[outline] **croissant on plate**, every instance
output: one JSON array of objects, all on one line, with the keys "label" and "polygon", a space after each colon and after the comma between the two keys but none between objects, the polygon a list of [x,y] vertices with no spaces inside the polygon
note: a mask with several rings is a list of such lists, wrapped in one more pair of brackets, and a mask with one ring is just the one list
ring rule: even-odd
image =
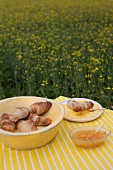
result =
[{"label": "croissant on plate", "polygon": [[16,126],[19,132],[30,132],[38,130],[37,129],[36,125],[35,127],[32,120],[19,120],[16,124]]},{"label": "croissant on plate", "polygon": [[47,111],[48,109],[49,111],[49,109],[52,105],[52,103],[48,101],[44,102],[37,102],[33,104],[29,107],[31,113],[35,113],[35,114],[39,115]]},{"label": "croissant on plate", "polygon": [[34,125],[41,126],[46,126],[51,124],[52,122],[53,121],[49,118],[43,116],[39,116],[35,114],[29,114],[28,118],[26,119],[31,120],[32,120],[34,124]]},{"label": "croissant on plate", "polygon": [[9,118],[9,114],[5,113],[3,114],[2,114],[0,123],[1,125],[1,129],[11,132],[14,132],[15,128],[15,122],[11,121]]},{"label": "croissant on plate", "polygon": [[86,101],[81,104],[84,106],[85,110],[90,109],[95,105],[90,101]]},{"label": "croissant on plate", "polygon": [[9,115],[9,119],[16,122],[17,121],[20,119],[25,118],[27,115],[28,117],[28,115],[30,111],[27,107],[16,107],[14,112],[13,113]]},{"label": "croissant on plate", "polygon": [[80,103],[74,100],[70,100],[67,102],[67,106],[73,110],[77,112],[87,110],[92,108],[94,104],[90,101],[86,101],[82,103]]},{"label": "croissant on plate", "polygon": [[67,102],[67,106],[73,110],[77,112],[85,110],[84,106],[82,105],[78,102],[74,100],[70,100]]}]

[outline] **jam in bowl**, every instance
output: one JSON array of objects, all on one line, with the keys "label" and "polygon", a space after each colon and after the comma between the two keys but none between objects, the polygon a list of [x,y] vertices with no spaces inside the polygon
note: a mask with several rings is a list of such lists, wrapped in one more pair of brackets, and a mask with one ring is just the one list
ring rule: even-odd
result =
[{"label": "jam in bowl", "polygon": [[96,132],[98,128],[99,127],[93,126],[83,126],[81,127],[75,128],[70,131],[69,135],[72,140],[74,144],[80,146],[84,148],[93,148],[98,146],[102,144],[111,133],[111,131],[105,128],[104,127],[100,129],[96,134]]}]

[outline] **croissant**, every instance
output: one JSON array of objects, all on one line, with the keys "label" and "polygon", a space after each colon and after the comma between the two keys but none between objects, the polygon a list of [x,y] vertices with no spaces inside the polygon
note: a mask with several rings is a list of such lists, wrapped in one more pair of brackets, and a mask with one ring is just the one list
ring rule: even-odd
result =
[{"label": "croissant", "polygon": [[80,103],[74,100],[70,100],[67,102],[67,106],[77,112],[87,110],[92,108],[94,104],[90,101],[86,101],[82,103]]},{"label": "croissant", "polygon": [[19,132],[30,132],[38,130],[37,129],[36,125],[35,127],[32,120],[19,120],[16,124],[16,126]]},{"label": "croissant", "polygon": [[39,116],[35,114],[29,114],[28,119],[28,120],[32,120],[34,124],[35,125],[39,126],[39,125],[43,126],[47,126],[47,125],[51,124],[52,120],[49,118],[47,118],[43,116]]},{"label": "croissant", "polygon": [[88,110],[86,109],[91,109],[92,108],[94,104],[90,101],[86,101],[82,103],[85,109]]},{"label": "croissant", "polygon": [[15,122],[11,121],[9,118],[9,114],[5,113],[1,116],[1,123],[0,121],[1,127],[1,129],[5,130],[9,132],[14,132],[15,128]]},{"label": "croissant", "polygon": [[67,102],[67,106],[77,112],[85,110],[83,105],[82,105],[78,102],[74,100],[70,100]]},{"label": "croissant", "polygon": [[48,101],[44,102],[37,102],[31,105],[30,108],[29,108],[31,113],[35,113],[35,114],[39,115],[47,111],[48,109],[49,111],[49,109],[52,105],[52,103]]},{"label": "croissant", "polygon": [[17,121],[20,119],[25,118],[29,113],[30,112],[28,108],[26,107],[17,107],[14,112],[15,113],[13,113],[9,115],[9,119],[16,122]]}]

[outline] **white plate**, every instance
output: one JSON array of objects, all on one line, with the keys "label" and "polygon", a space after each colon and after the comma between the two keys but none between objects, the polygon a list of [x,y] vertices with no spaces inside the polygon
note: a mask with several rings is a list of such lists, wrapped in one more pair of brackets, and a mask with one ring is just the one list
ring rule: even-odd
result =
[{"label": "white plate", "polygon": [[101,115],[103,112],[103,110],[96,110],[92,112],[90,111],[85,110],[85,113],[83,113],[79,114],[71,109],[67,106],[67,101],[70,100],[75,100],[79,102],[88,101],[89,101],[93,102],[94,106],[93,105],[92,109],[97,109],[95,108],[100,109],[102,109],[102,106],[97,102],[96,101],[84,98],[70,98],[72,99],[65,100],[60,103],[64,106],[65,110],[64,120],[65,119],[70,121],[79,122],[85,122],[94,120],[101,116]]}]

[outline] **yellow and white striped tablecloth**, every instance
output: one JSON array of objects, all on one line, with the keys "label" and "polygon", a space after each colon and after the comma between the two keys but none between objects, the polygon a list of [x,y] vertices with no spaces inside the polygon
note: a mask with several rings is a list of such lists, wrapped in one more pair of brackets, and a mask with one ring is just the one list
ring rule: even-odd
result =
[{"label": "yellow and white striped tablecloth", "polygon": [[[103,122],[105,123],[104,126],[105,127],[111,130],[112,134],[113,132],[113,111],[107,110],[109,111],[104,111],[101,117],[91,122],[84,123],[68,122],[70,121],[63,120],[56,136],[50,143],[40,148],[35,149],[31,150],[14,150],[7,147],[2,143],[0,141],[0,170],[52,170],[56,169],[61,170],[80,170],[78,169],[85,170],[105,170],[103,169],[109,170],[113,170],[113,135],[111,134],[107,141],[102,145],[96,148],[90,149],[84,149],[80,147],[74,145],[70,139],[69,135],[68,135],[70,130],[75,127],[95,125],[98,126]],[[66,97],[61,96],[56,99],[56,100],[60,102],[66,99]]]}]

